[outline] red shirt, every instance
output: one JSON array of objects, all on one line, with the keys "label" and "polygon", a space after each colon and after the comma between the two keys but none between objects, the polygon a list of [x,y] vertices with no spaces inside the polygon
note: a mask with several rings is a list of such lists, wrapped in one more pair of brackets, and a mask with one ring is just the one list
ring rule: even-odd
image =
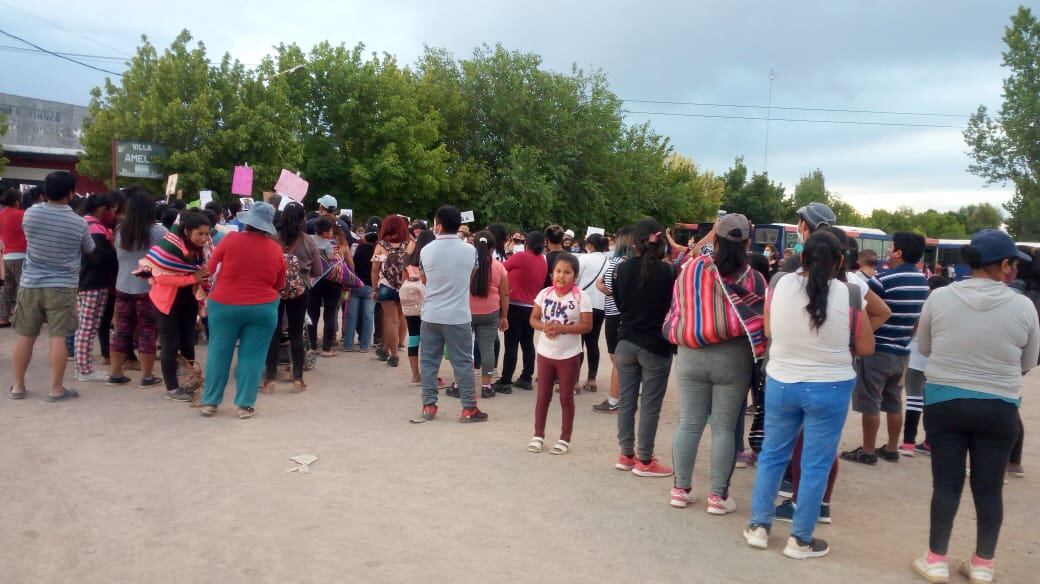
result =
[{"label": "red shirt", "polygon": [[533,306],[535,298],[542,289],[548,270],[545,256],[528,251],[523,251],[512,256],[504,263],[508,272],[509,292],[510,303],[526,306]]},{"label": "red shirt", "polygon": [[248,305],[268,303],[279,299],[286,275],[286,267],[281,247],[269,237],[253,232],[233,232],[227,234],[214,249],[208,264],[210,272],[216,276],[216,284],[208,297],[219,303],[231,305]]},{"label": "red shirt", "polygon": [[4,254],[17,253],[25,253],[27,250],[27,244],[25,235],[22,226],[24,211],[20,209],[8,208],[4,210],[0,211],[0,240],[4,245]]}]

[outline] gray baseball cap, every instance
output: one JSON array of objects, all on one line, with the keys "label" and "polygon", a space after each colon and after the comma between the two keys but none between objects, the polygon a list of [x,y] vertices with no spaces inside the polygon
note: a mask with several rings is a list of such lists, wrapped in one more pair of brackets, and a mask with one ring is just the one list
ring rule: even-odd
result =
[{"label": "gray baseball cap", "polygon": [[797,210],[797,215],[804,220],[811,230],[814,230],[821,225],[826,225],[833,226],[836,221],[836,217],[832,209],[823,203],[812,202],[807,205],[802,207]]}]

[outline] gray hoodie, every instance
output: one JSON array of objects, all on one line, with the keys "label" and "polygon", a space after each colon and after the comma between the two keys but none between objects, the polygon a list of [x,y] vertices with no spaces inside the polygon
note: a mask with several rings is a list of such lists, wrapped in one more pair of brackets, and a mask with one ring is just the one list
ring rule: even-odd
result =
[{"label": "gray hoodie", "polygon": [[925,303],[918,326],[919,350],[929,359],[925,373],[928,382],[991,394],[1001,398],[1018,399],[1022,386],[1022,374],[1036,366],[1040,347],[1040,321],[1035,307],[1027,298],[1016,293],[1003,283],[983,278],[973,278],[934,291]]}]

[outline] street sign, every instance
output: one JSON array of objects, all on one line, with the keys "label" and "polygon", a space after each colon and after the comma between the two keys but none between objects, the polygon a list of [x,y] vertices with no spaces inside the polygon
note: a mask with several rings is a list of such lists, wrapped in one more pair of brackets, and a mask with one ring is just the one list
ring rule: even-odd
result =
[{"label": "street sign", "polygon": [[168,152],[166,147],[158,143],[143,141],[116,141],[113,146],[113,164],[116,175],[120,177],[143,178],[165,178],[158,160],[166,157]]}]

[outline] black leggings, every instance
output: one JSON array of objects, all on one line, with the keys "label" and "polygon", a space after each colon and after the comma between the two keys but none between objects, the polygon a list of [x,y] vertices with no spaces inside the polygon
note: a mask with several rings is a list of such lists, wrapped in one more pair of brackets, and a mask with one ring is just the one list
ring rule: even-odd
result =
[{"label": "black leggings", "polygon": [[419,347],[418,343],[413,343],[413,338],[417,339],[420,335],[421,329],[421,316],[405,316],[406,323],[408,331],[407,356],[412,357],[417,357],[419,354]]},{"label": "black leggings", "polygon": [[160,310],[155,311],[157,327],[161,342],[161,350],[160,354],[161,368],[166,388],[169,392],[178,389],[177,360],[178,353],[189,361],[195,359],[196,323],[199,307],[192,290],[193,286],[185,286],[178,290],[169,314],[163,314]]},{"label": "black leggings", "polygon": [[273,334],[267,355],[265,380],[271,380],[277,378],[277,363],[279,350],[282,339],[282,330],[281,323],[284,315],[287,321],[287,332],[290,349],[293,380],[302,380],[305,352],[303,333],[305,322],[305,315],[308,308],[309,296],[309,291],[294,299],[280,301],[278,308],[278,323]]},{"label": "black leggings", "polygon": [[599,342],[600,334],[604,320],[605,314],[603,310],[593,309],[592,316],[593,324],[591,332],[582,334],[582,341],[587,354],[588,366],[587,378],[591,380],[596,379],[600,360],[600,351]]},{"label": "black leggings", "polygon": [[518,356],[518,349],[523,350],[523,364],[521,373],[518,378],[529,382],[533,379],[535,362],[534,331],[530,324],[530,318],[533,307],[528,307],[510,304],[507,317],[508,328],[505,332],[505,352],[500,382],[507,384],[512,383]]},{"label": "black leggings", "polygon": [[1019,434],[1017,439],[1012,449],[1009,462],[1016,465],[1021,465],[1022,461],[1022,454],[1024,442],[1024,426],[1022,422],[1021,415],[1019,410],[1018,420]]},{"label": "black leggings", "polygon": [[925,406],[924,411],[924,423],[931,454],[933,489],[930,518],[931,522],[929,545],[932,552],[942,555],[946,554],[965,479],[965,457],[970,454],[971,475],[970,482],[977,518],[976,555],[984,559],[993,559],[1003,518],[1002,487],[1010,454],[1019,432],[1017,406],[998,399],[955,399]]},{"label": "black leggings", "polygon": [[337,311],[342,295],[343,285],[321,278],[312,288],[309,293],[308,312],[311,322],[308,328],[309,341],[311,350],[317,350],[317,326],[319,315],[323,315],[324,323],[321,347],[323,351],[327,352],[331,351],[337,328]]}]

